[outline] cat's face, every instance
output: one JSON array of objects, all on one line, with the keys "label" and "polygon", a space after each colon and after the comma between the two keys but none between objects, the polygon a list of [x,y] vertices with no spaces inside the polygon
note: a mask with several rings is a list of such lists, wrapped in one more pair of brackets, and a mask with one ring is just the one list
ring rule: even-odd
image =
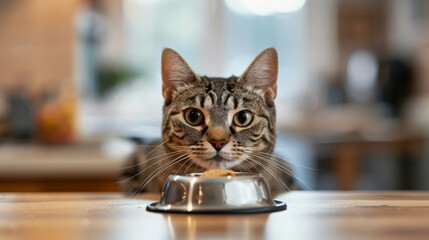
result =
[{"label": "cat's face", "polygon": [[217,168],[232,168],[237,166],[252,157],[252,153],[257,152],[271,153],[274,147],[275,139],[275,110],[273,101],[276,94],[277,64],[277,53],[272,47],[259,54],[246,71],[240,77],[220,78],[212,78],[196,75],[179,54],[170,49],[165,49],[162,58],[163,92],[165,99],[163,122],[163,139],[167,151],[185,150],[191,161],[206,169]]}]

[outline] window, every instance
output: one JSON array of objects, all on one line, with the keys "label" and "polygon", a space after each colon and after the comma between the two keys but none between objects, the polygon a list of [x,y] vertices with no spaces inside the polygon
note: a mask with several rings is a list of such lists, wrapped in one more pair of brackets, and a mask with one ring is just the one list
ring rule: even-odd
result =
[{"label": "window", "polygon": [[[279,74],[277,102],[291,102],[304,94],[308,84],[306,57],[306,15],[302,7],[305,1],[297,1],[303,4],[289,13],[274,13],[266,15],[244,14],[236,11],[225,1],[210,1],[188,0],[183,1],[163,0],[124,0],[123,5],[124,17],[123,22],[124,52],[126,64],[139,71],[139,76],[131,85],[124,86],[112,93],[110,99],[103,103],[111,114],[107,121],[115,122],[118,127],[137,125],[151,125],[158,126],[162,116],[162,107],[163,101],[161,91],[162,84],[160,69],[160,60],[162,49],[166,47],[172,48],[180,53],[197,73],[212,76],[223,76],[240,75],[260,51],[271,46],[275,47],[279,53]],[[285,104],[278,104],[279,108]]]}]

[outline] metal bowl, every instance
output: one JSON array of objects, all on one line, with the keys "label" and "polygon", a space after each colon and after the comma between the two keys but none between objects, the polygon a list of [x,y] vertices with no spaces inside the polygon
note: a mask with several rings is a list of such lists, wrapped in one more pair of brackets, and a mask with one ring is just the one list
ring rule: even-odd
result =
[{"label": "metal bowl", "polygon": [[265,179],[262,175],[249,174],[245,173],[237,173],[237,176],[214,177],[200,177],[200,173],[185,175],[170,175],[165,183],[161,198],[159,202],[155,202],[147,206],[147,210],[151,211],[168,212],[207,213],[240,213],[263,212],[286,210],[286,204],[281,201],[273,200],[267,183]]}]

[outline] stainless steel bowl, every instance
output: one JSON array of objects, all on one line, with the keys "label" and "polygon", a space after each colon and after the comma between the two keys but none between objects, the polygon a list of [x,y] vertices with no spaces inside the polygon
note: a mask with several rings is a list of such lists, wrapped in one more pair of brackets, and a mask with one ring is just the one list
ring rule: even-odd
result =
[{"label": "stainless steel bowl", "polygon": [[241,213],[278,211],[286,209],[286,204],[280,201],[273,200],[267,183],[264,177],[260,175],[241,173],[237,173],[237,176],[214,177],[200,177],[201,174],[196,173],[188,175],[170,175],[164,185],[163,193],[159,202],[155,202],[147,206],[147,210],[151,211],[172,212],[205,213]]}]

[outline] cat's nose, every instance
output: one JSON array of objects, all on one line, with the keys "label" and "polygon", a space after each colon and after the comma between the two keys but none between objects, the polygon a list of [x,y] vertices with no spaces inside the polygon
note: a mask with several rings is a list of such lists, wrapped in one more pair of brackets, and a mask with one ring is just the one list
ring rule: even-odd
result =
[{"label": "cat's nose", "polygon": [[227,141],[226,139],[210,139],[209,141],[212,146],[218,151],[220,151],[224,145],[228,142]]},{"label": "cat's nose", "polygon": [[218,151],[220,151],[224,145],[228,142],[229,138],[229,135],[225,128],[224,128],[220,126],[213,126],[207,130],[207,138],[211,145]]}]

